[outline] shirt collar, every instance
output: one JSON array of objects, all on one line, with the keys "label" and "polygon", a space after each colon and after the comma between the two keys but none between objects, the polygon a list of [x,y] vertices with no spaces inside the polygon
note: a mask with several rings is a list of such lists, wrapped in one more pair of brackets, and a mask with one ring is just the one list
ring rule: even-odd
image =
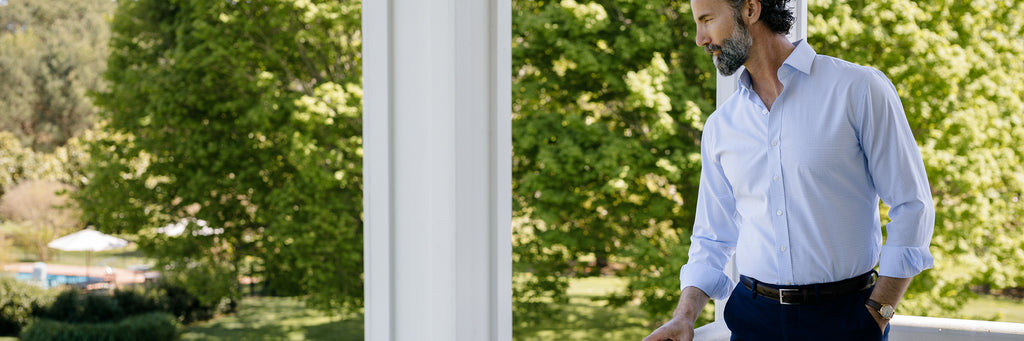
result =
[{"label": "shirt collar", "polygon": [[[787,67],[794,69],[808,75],[810,74],[812,65],[816,54],[815,50],[804,40],[800,40],[794,43],[795,47],[794,51],[787,57],[779,71],[780,80],[784,79],[783,74],[788,73]],[[751,87],[751,81],[749,72],[744,68],[738,78],[740,87],[749,90]]]}]

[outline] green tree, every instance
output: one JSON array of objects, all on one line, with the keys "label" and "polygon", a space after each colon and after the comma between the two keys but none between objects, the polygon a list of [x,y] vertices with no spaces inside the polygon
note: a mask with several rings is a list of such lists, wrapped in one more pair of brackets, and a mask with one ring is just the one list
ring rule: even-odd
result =
[{"label": "green tree", "polygon": [[809,41],[822,53],[878,68],[887,74],[896,86],[921,149],[931,183],[936,210],[936,224],[931,250],[935,258],[935,268],[916,278],[900,310],[912,314],[936,314],[940,310],[953,311],[972,296],[970,287],[1003,288],[1024,286],[1024,205],[1020,202],[1024,189],[1024,156],[1020,147],[1024,134],[1024,67],[1021,57],[1024,53],[1024,2],[993,0],[971,1],[866,1],[844,2],[818,0],[809,2]]},{"label": "green tree", "polygon": [[694,23],[686,1],[563,1],[514,1],[513,6],[513,157],[515,221],[514,232],[514,259],[517,271],[515,293],[520,315],[538,311],[551,298],[564,303],[568,276],[592,276],[610,272],[630,279],[628,289],[612,300],[621,304],[639,297],[646,311],[662,314],[672,309],[678,296],[678,268],[685,262],[699,175],[699,139],[703,121],[713,110],[715,79],[711,60],[693,43]]},{"label": "green tree", "polygon": [[[325,309],[360,305],[362,294],[361,149],[359,31],[359,2],[276,0],[237,1],[171,0],[120,1],[112,25],[111,52],[105,77],[110,87],[96,95],[103,121],[90,142],[92,159],[87,183],[78,196],[86,218],[102,230],[139,234],[139,247],[154,255],[169,277],[180,278],[189,290],[206,302],[239,295],[237,279],[240,275],[256,276],[270,292],[282,295],[308,295],[308,302]],[[192,223],[186,233],[176,237],[153,233],[152,229],[184,218],[202,219],[222,234],[198,233],[199,227]]]},{"label": "green tree", "polygon": [[[52,181],[63,183],[77,188],[84,180],[81,173],[81,167],[88,159],[81,141],[76,137],[71,138],[65,145],[57,147],[51,152],[36,151],[22,145],[19,140],[13,133],[6,131],[0,131],[0,197],[9,190],[20,183],[31,180]],[[87,130],[84,134],[91,134]]]},{"label": "green tree", "polygon": [[95,118],[95,108],[85,93],[100,88],[100,75],[105,68],[109,33],[108,15],[112,12],[116,2],[105,0],[63,1],[59,0],[33,0],[29,1],[13,1],[0,8],[0,114],[0,129],[14,133],[22,144],[34,150],[50,152],[93,125]]}]

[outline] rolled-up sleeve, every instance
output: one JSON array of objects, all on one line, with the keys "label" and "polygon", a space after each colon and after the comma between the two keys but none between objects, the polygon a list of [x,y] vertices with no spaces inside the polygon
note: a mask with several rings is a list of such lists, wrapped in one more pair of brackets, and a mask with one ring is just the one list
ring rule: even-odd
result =
[{"label": "rolled-up sleeve", "polygon": [[933,259],[929,249],[934,226],[934,207],[923,161],[894,86],[882,73],[876,70],[867,80],[861,120],[861,142],[868,161],[873,183],[880,198],[890,206],[889,216],[892,221],[886,225],[887,239],[881,249],[879,268],[879,274],[886,277],[905,278],[912,277],[933,266]]},{"label": "rolled-up sleeve", "polygon": [[695,219],[687,263],[680,269],[680,289],[692,286],[701,290],[713,299],[724,299],[729,295],[735,284],[724,272],[725,266],[730,257],[734,254],[738,233],[734,218],[736,210],[732,191],[720,164],[715,158],[712,151],[713,129],[706,129],[702,137],[701,150],[702,166]]}]

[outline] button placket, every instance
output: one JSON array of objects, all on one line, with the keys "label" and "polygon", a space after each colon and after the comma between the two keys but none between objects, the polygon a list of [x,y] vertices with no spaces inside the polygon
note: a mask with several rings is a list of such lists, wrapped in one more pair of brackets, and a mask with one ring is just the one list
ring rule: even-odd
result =
[{"label": "button placket", "polygon": [[[771,176],[771,180],[769,184],[769,204],[772,225],[774,230],[776,257],[781,282],[792,282],[795,277],[792,256],[790,249],[790,234],[786,209],[786,203],[785,188],[782,179],[783,170],[782,163],[781,133],[785,115],[785,109],[781,96],[774,105],[771,115],[763,116],[767,121],[767,129],[766,134],[768,146],[768,162],[775,170]],[[763,112],[767,111],[762,108]]]}]

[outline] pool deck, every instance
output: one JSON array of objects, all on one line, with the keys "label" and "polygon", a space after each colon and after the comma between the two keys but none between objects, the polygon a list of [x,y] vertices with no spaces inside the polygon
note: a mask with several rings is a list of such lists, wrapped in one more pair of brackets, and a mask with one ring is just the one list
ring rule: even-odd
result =
[{"label": "pool deck", "polygon": [[[89,267],[83,266],[60,264],[47,264],[47,273],[55,275],[78,276],[82,276],[99,277],[108,279],[110,283],[117,287],[124,287],[146,282],[144,272],[120,268],[109,268],[113,271],[108,278],[107,273],[107,268],[102,266],[95,266]],[[32,273],[33,269],[34,263],[10,263],[3,266],[4,272],[11,272]]]}]

